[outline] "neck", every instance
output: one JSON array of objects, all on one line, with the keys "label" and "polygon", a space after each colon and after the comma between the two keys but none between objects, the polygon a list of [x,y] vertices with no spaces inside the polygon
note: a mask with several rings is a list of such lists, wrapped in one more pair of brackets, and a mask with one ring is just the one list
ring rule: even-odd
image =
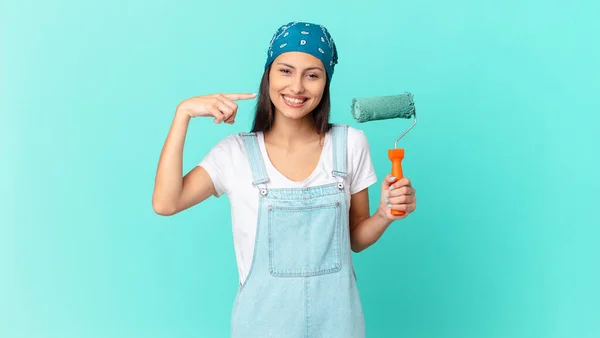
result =
[{"label": "neck", "polygon": [[299,120],[290,119],[276,112],[274,121],[271,130],[265,134],[265,139],[270,143],[285,147],[293,147],[298,144],[305,144],[306,142],[315,140],[319,138],[319,135],[315,127],[314,120],[310,114]]}]

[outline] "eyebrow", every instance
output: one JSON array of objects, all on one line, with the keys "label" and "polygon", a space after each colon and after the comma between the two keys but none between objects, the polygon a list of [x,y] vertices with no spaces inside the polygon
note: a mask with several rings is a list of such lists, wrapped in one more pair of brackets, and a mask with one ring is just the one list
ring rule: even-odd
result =
[{"label": "eyebrow", "polygon": [[[319,70],[324,71],[321,67],[316,66],[310,67],[309,67],[304,70],[311,70],[315,69]],[[277,64],[284,65],[293,69],[297,69],[295,67],[289,64],[281,62],[277,62],[279,63]]]}]

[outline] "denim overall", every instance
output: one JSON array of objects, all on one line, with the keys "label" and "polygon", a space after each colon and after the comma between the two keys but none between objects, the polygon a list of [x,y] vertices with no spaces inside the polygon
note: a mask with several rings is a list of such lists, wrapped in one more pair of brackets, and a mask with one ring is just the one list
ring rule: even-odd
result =
[{"label": "denim overall", "polygon": [[347,125],[333,125],[333,170],[330,183],[320,186],[304,188],[279,188],[270,186],[255,133],[241,133],[253,175],[253,185],[258,189],[259,208],[256,238],[252,264],[246,281],[239,287],[233,307],[231,323],[231,338],[246,338],[363,338],[365,334],[365,324],[351,256],[348,213],[350,208],[346,198],[344,179],[346,175],[346,145]]}]

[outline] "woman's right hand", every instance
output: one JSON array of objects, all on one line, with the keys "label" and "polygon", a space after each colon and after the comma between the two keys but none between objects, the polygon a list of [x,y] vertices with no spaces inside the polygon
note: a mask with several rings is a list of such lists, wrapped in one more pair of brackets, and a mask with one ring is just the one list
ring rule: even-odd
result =
[{"label": "woman's right hand", "polygon": [[191,118],[202,116],[213,116],[214,123],[219,123],[224,122],[229,124],[233,124],[237,113],[238,105],[233,101],[251,99],[257,96],[254,94],[212,94],[210,95],[193,97],[186,99],[180,103],[177,109],[177,112],[186,114]]}]

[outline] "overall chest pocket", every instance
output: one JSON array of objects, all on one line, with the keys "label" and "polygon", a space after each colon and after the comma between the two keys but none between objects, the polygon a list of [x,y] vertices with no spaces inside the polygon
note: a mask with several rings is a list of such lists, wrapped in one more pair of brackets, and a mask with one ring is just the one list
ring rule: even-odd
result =
[{"label": "overall chest pocket", "polygon": [[269,208],[268,226],[269,234],[269,266],[271,275],[277,277],[307,277],[338,272],[341,268],[341,243],[342,225],[341,204],[336,202],[322,204],[299,206],[281,206],[274,205]]}]

